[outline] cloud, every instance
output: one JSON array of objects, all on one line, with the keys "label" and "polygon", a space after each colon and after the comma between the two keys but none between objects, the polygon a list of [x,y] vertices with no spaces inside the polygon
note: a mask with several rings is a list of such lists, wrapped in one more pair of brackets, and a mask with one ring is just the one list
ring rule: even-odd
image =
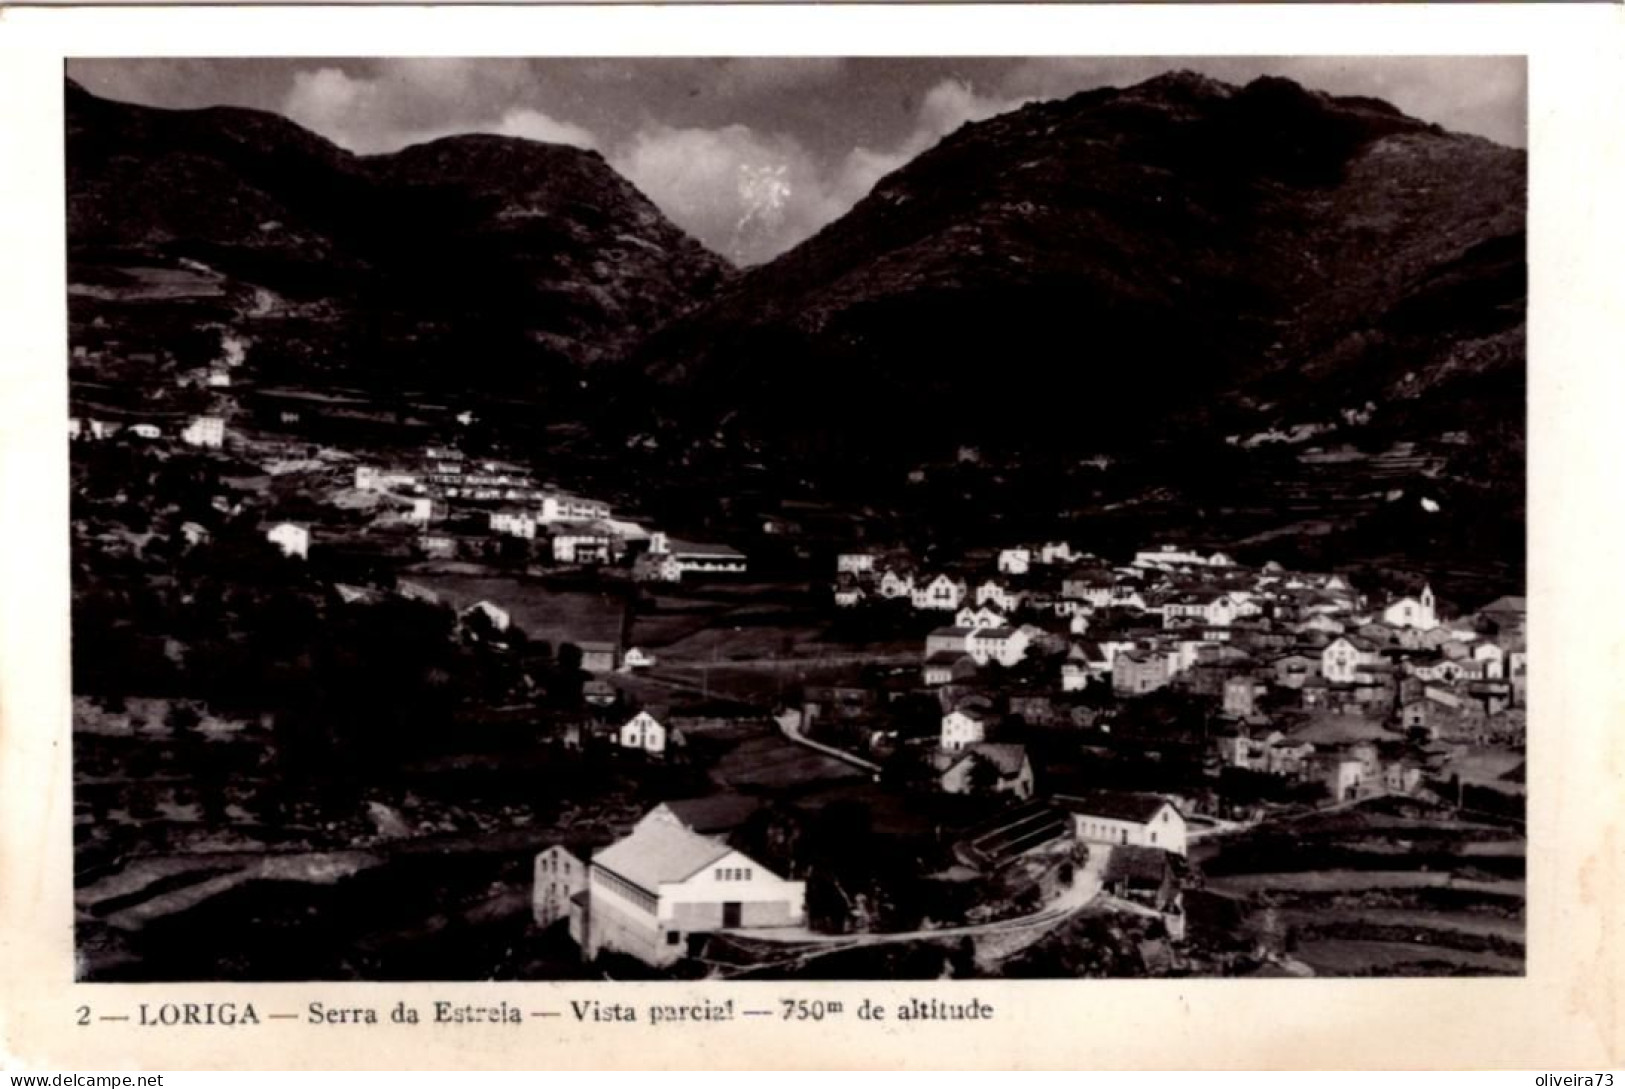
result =
[{"label": "cloud", "polygon": [[945,80],[936,84],[923,96],[913,129],[898,142],[881,150],[857,147],[846,156],[831,187],[832,198],[844,211],[870,192],[880,179],[909,162],[966,123],[981,121],[1017,108],[1031,99],[1024,97],[979,94],[969,83],[958,80]]},{"label": "cloud", "polygon": [[745,265],[765,260],[807,236],[832,217],[824,178],[813,158],[801,144],[788,136],[759,133],[739,123],[716,129],[678,128],[656,124],[641,130],[611,157],[611,164],[643,191],[676,223],[714,249]]},{"label": "cloud", "polygon": [[902,166],[965,123],[986,119],[1020,105],[1022,101],[981,93],[964,81],[943,79],[923,94],[906,135],[879,148],[856,147],[845,155],[820,160],[795,139],[785,134],[763,134],[741,124],[709,129],[649,125],[611,156],[611,162],[678,224],[711,247],[746,265],[776,257],[851,209],[883,176]]},{"label": "cloud", "polygon": [[497,62],[436,58],[413,58],[379,62],[374,75],[353,75],[335,66],[297,71],[282,105],[283,112],[295,121],[358,153],[386,152],[449,135],[479,132],[594,148],[600,143],[588,128],[552,116],[532,107],[512,104],[514,97],[525,90],[525,70],[501,66]]}]

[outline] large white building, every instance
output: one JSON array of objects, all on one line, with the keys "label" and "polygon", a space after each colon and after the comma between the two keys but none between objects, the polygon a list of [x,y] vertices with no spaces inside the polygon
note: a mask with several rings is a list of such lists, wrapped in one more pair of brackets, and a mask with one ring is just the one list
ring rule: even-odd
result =
[{"label": "large white building", "polygon": [[1074,835],[1080,842],[1107,845],[1133,845],[1156,848],[1184,856],[1187,849],[1187,831],[1185,817],[1171,801],[1159,795],[1101,791],[1085,795],[1058,795],[1055,802],[1071,812]]},{"label": "large white building", "polygon": [[577,899],[571,927],[590,959],[609,949],[622,952],[652,965],[667,965],[686,955],[686,937],[723,930],[802,926],[805,921],[805,883],[785,880],[756,861],[720,841],[692,832],[673,821],[641,822],[630,835],[598,853],[590,866],[586,895]]}]

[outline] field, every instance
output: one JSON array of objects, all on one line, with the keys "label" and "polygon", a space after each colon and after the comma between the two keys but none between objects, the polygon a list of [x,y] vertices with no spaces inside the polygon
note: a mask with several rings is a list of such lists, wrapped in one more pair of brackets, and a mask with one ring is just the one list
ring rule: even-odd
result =
[{"label": "field", "polygon": [[618,642],[626,610],[624,599],[616,589],[598,591],[555,588],[538,579],[516,576],[405,572],[402,577],[434,591],[444,603],[461,610],[485,599],[509,611],[512,621],[532,642],[546,641],[554,645],[597,641]]},{"label": "field", "polygon": [[1268,825],[1241,836],[1208,841],[1193,848],[1192,855],[1204,868],[1206,906],[1191,916],[1192,936],[1220,946],[1229,940],[1283,952],[1322,975],[1355,976],[1378,974],[1522,974],[1525,949],[1525,841],[1515,826],[1460,820],[1445,810],[1379,799],[1351,808]]}]

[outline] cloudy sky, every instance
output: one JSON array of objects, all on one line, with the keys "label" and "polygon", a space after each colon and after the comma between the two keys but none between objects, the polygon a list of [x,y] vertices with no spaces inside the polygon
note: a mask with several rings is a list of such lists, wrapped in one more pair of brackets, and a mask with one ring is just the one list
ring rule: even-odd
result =
[{"label": "cloudy sky", "polygon": [[384,152],[456,132],[491,132],[595,148],[654,200],[671,218],[711,247],[741,263],[761,262],[794,245],[851,207],[876,181],[959,126],[1038,99],[1057,98],[1088,88],[1132,83],[1174,68],[1190,68],[1233,83],[1273,73],[1331,93],[1379,96],[1422,119],[1519,147],[1526,141],[1526,71],[1522,58],[1105,58],[352,59],[161,59],[72,61],[68,74],[105,97],[169,107],[237,104],[279,112],[358,153]]}]

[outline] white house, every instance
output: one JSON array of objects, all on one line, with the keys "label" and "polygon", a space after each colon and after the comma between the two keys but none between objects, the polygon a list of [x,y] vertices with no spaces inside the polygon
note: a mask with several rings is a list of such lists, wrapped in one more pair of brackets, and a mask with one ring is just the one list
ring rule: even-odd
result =
[{"label": "white house", "polygon": [[528,540],[534,540],[539,522],[534,515],[526,511],[510,509],[492,511],[488,516],[488,526],[491,532],[504,534]]},{"label": "white house", "polygon": [[981,628],[974,631],[970,637],[969,652],[979,665],[985,665],[992,660],[1008,668],[1022,662],[1032,639],[1025,629],[995,628]]},{"label": "white house", "polygon": [[193,418],[189,424],[181,433],[182,441],[190,445],[214,448],[222,448],[224,441],[224,419],[213,416],[199,416]]},{"label": "white house", "polygon": [[956,613],[955,622],[956,627],[981,629],[1006,627],[1008,623],[1007,617],[990,606],[975,607],[968,604]]},{"label": "white house", "polygon": [[587,890],[588,861],[565,845],[554,845],[538,854],[534,862],[533,895],[532,899],[533,917],[537,925],[545,927],[569,915],[571,899]]},{"label": "white house", "polygon": [[1487,641],[1474,646],[1471,659],[1482,663],[1484,678],[1491,680],[1502,680],[1506,675],[1506,654],[1502,647],[1492,642]]},{"label": "white house", "polygon": [[1207,625],[1222,627],[1229,626],[1237,618],[1237,605],[1231,596],[1225,593],[1208,591],[1176,595],[1164,603],[1162,608],[1165,625],[1173,626],[1181,622],[1198,621]]},{"label": "white house", "polygon": [[266,534],[268,540],[279,547],[285,557],[309,558],[310,532],[307,527],[292,522],[283,522],[275,525]]},{"label": "white house", "polygon": [[1066,542],[1047,542],[1040,545],[1033,557],[1033,561],[1045,565],[1053,565],[1076,562],[1081,557],[1074,553],[1070,544]]},{"label": "white house", "polygon": [[889,569],[883,574],[878,587],[878,591],[881,596],[888,599],[893,599],[912,596],[914,589],[914,578],[911,573],[897,569]]},{"label": "white house", "polygon": [[998,555],[997,566],[1000,573],[1020,575],[1029,573],[1032,562],[1032,551],[1025,547],[1003,548]]},{"label": "white house", "polygon": [[628,650],[624,656],[623,663],[626,669],[640,669],[653,667],[656,663],[656,657],[639,648],[635,647]]},{"label": "white house", "polygon": [[640,711],[621,727],[617,736],[618,743],[622,749],[637,749],[653,755],[661,755],[666,751],[667,733],[665,726],[646,711]]},{"label": "white house", "polygon": [[553,556],[556,562],[566,564],[603,564],[611,561],[615,542],[614,537],[595,523],[579,522],[555,523],[551,540]]},{"label": "white house", "polygon": [[911,598],[914,608],[924,610],[956,611],[960,608],[968,593],[968,587],[964,581],[952,579],[945,574],[939,574],[922,585],[916,585],[912,592]]},{"label": "white house", "polygon": [[877,558],[874,553],[862,552],[854,553],[841,553],[837,555],[837,573],[846,573],[855,575],[872,573],[875,568]]},{"label": "white house", "polygon": [[1178,807],[1165,797],[1159,795],[1101,791],[1079,796],[1058,795],[1055,802],[1071,812],[1074,835],[1081,842],[1108,845],[1131,845],[1156,848],[1183,856],[1187,849],[1187,828],[1185,819]]},{"label": "white house", "polygon": [[1321,673],[1326,680],[1334,684],[1354,684],[1368,666],[1376,663],[1381,658],[1370,647],[1356,642],[1350,637],[1345,635],[1334,640],[1321,651]]},{"label": "white house", "polygon": [[1437,626],[1436,601],[1430,586],[1425,586],[1418,597],[1403,597],[1387,606],[1382,613],[1383,622],[1391,627],[1427,630]]},{"label": "white house", "polygon": [[687,936],[718,931],[800,926],[805,922],[805,883],[785,880],[745,854],[670,821],[641,822],[630,835],[598,853],[591,862],[586,896],[580,898],[571,925],[589,959],[608,949],[622,952],[652,965],[667,965],[685,956]]},{"label": "white house", "polygon": [[543,497],[537,519],[544,524],[577,521],[583,522],[610,518],[611,508],[609,504],[562,493],[550,493]]},{"label": "white house", "polygon": [[1019,607],[1023,597],[1022,592],[1011,590],[999,581],[990,579],[983,582],[976,588],[974,600],[977,605],[989,605],[1006,613],[1012,612]]},{"label": "white house", "polygon": [[986,721],[989,713],[979,707],[967,706],[953,710],[942,717],[940,733],[940,748],[946,752],[957,752],[970,745],[979,744],[986,740]]}]

